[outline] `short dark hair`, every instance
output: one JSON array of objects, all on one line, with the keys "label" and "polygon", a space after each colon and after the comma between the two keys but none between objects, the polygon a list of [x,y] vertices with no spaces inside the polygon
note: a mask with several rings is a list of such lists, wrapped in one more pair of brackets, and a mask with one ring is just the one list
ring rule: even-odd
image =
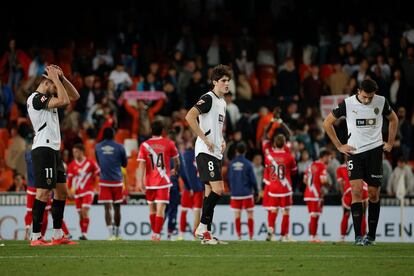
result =
[{"label": "short dark hair", "polygon": [[284,135],[282,134],[276,134],[278,135],[274,136],[274,141],[276,145],[278,148],[282,148],[285,144],[286,143],[286,139]]},{"label": "short dark hair", "polygon": [[232,73],[230,67],[226,65],[221,64],[214,67],[211,73],[211,77],[210,78],[213,83],[213,81],[217,81],[220,79],[224,76],[228,76],[230,80],[232,77]]},{"label": "short dark hair", "polygon": [[104,129],[103,134],[103,138],[106,140],[112,140],[114,138],[115,134],[115,130],[111,127],[108,127]]},{"label": "short dark hair", "polygon": [[323,149],[320,151],[319,158],[323,158],[324,157],[332,154],[333,153],[329,150],[327,149]]},{"label": "short dark hair", "polygon": [[152,124],[151,126],[152,130],[152,135],[159,136],[161,136],[164,128],[164,125],[162,121],[160,120],[155,120]]},{"label": "short dark hair", "polygon": [[237,142],[236,148],[236,152],[240,154],[244,154],[246,151],[247,147],[245,143],[243,142],[239,142],[238,144]]},{"label": "short dark hair", "polygon": [[360,90],[361,90],[367,93],[374,93],[378,91],[379,89],[378,85],[374,80],[370,79],[366,79],[362,81],[360,85]]},{"label": "short dark hair", "polygon": [[82,143],[78,143],[74,145],[73,148],[76,149],[81,150],[79,151],[85,152],[85,148],[83,144]]}]

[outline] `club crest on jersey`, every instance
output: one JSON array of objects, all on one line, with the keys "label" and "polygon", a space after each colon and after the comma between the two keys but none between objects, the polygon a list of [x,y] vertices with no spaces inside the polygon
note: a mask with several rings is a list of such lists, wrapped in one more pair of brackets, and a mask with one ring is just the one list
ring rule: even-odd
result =
[{"label": "club crest on jersey", "polygon": [[197,105],[201,105],[205,103],[206,102],[202,99],[201,99],[195,104]]},{"label": "club crest on jersey", "polygon": [[379,113],[379,108],[377,107],[375,107],[374,112],[377,116]]},{"label": "club crest on jersey", "polygon": [[48,185],[51,185],[52,181],[49,177],[46,181]]},{"label": "club crest on jersey", "polygon": [[211,177],[213,178],[215,175],[214,171],[211,171],[210,174]]},{"label": "club crest on jersey", "polygon": [[223,123],[224,121],[224,116],[220,114],[219,115],[219,122]]}]

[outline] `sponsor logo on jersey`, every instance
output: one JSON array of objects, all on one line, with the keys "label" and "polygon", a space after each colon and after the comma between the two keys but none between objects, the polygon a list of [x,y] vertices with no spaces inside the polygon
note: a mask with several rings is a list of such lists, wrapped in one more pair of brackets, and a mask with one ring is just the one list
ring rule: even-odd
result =
[{"label": "sponsor logo on jersey", "polygon": [[224,121],[224,116],[220,114],[219,115],[219,122],[223,123]]},{"label": "sponsor logo on jersey", "polygon": [[369,119],[356,119],[356,126],[359,127],[367,127],[376,125],[376,118],[371,118]]},{"label": "sponsor logo on jersey", "polygon": [[47,97],[46,96],[42,96],[40,100],[41,100],[42,103],[46,101],[47,99]]},{"label": "sponsor logo on jersey", "polygon": [[202,99],[201,99],[195,104],[197,105],[201,105],[205,103],[206,102]]}]

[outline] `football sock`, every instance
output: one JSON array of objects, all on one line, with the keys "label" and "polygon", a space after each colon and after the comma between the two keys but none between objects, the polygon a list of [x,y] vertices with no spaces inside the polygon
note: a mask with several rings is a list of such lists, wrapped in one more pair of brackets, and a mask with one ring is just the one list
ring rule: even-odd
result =
[{"label": "football sock", "polygon": [[187,219],[187,211],[183,210],[182,209],[180,216],[180,227],[179,231],[182,233],[184,233],[186,229]]},{"label": "football sock", "polygon": [[155,214],[150,214],[150,222],[152,231],[155,232],[155,220],[156,214],[154,213]]},{"label": "football sock", "polygon": [[37,199],[35,199],[33,206],[33,219],[32,232],[35,233],[40,233],[41,231],[42,224],[45,208],[47,203],[39,200]]},{"label": "football sock", "polygon": [[155,231],[153,231],[157,234],[160,234],[163,226],[164,220],[164,218],[159,216],[156,216],[155,219]]},{"label": "football sock", "polygon": [[310,227],[309,225],[310,234],[311,236],[315,236],[317,235],[318,223],[319,216],[311,216],[310,221]]},{"label": "football sock", "polygon": [[61,239],[63,237],[63,233],[62,229],[60,229],[54,228],[53,231],[53,239]]},{"label": "football sock", "polygon": [[235,220],[235,224],[236,232],[238,237],[241,237],[241,219],[240,217],[236,217]]},{"label": "football sock", "polygon": [[352,203],[351,208],[352,215],[354,227],[355,234],[355,238],[361,236],[361,226],[363,211],[363,206],[362,202],[354,202],[356,203]]},{"label": "football sock", "polygon": [[205,198],[201,219],[201,223],[209,225],[210,223],[210,227],[211,229],[211,224],[213,219],[214,209],[217,203],[220,198],[220,195],[217,194],[213,191],[211,191],[207,198]]},{"label": "football sock", "polygon": [[368,225],[369,227],[368,236],[374,240],[375,240],[376,236],[376,231],[378,223],[380,212],[380,201],[376,202],[376,203],[369,201],[368,210]]},{"label": "football sock", "polygon": [[51,209],[53,221],[53,228],[56,229],[61,229],[62,227],[62,223],[65,205],[66,201],[64,200],[60,200],[54,199],[52,202],[52,209]]},{"label": "football sock", "polygon": [[109,236],[113,236],[113,227],[114,226],[111,225],[107,226],[108,231],[109,235]]},{"label": "football sock", "polygon": [[249,238],[252,239],[254,234],[254,219],[252,218],[248,218],[248,224]]},{"label": "football sock", "polygon": [[32,211],[27,211],[25,217],[25,225],[26,227],[30,227],[31,223],[32,225],[33,218]]},{"label": "football sock", "polygon": [[118,237],[120,234],[119,226],[114,226],[114,236]]},{"label": "football sock", "polygon": [[345,236],[348,228],[348,222],[350,214],[349,212],[344,212],[343,215],[341,223],[341,235],[344,236]]},{"label": "football sock", "polygon": [[49,212],[48,210],[45,210],[43,216],[42,224],[41,229],[42,236],[44,236],[46,232],[48,226],[48,222]]},{"label": "football sock", "polygon": [[290,216],[289,214],[285,214],[284,216],[283,214],[281,229],[281,235],[284,236],[288,234],[289,232],[289,224]]},{"label": "football sock", "polygon": [[361,228],[361,235],[364,236],[367,234],[367,226],[366,215],[364,214],[362,215]]},{"label": "football sock", "polygon": [[277,213],[276,212],[268,211],[268,228],[270,228],[274,230],[275,228],[275,221],[277,217]]},{"label": "football sock", "polygon": [[69,230],[64,220],[62,220],[62,230],[65,235],[68,235],[69,234]]}]

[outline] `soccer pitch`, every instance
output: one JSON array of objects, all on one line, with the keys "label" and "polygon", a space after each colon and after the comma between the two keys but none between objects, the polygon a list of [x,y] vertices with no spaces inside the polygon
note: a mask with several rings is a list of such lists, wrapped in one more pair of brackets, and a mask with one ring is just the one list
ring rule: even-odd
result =
[{"label": "soccer pitch", "polygon": [[349,243],[338,243],[326,242],[321,244],[265,242],[257,241],[230,242],[226,245],[202,245],[198,242],[193,241],[179,242],[163,241],[159,242],[143,241],[82,241],[79,245],[67,246],[39,247],[30,247],[27,241],[0,241],[5,244],[0,249],[0,275],[138,275],[281,275],[339,275],[413,275],[414,251],[414,244],[390,243],[381,243],[371,247],[357,247]]}]

